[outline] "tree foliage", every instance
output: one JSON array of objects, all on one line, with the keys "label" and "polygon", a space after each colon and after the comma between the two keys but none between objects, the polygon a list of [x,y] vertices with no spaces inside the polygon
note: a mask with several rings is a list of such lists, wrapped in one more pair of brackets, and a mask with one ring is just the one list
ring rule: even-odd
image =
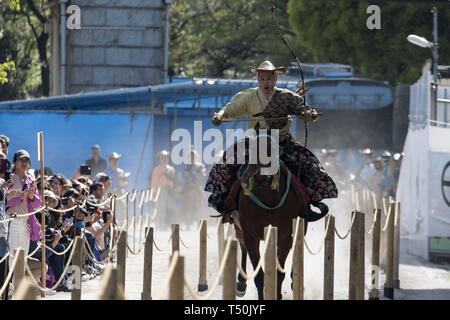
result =
[{"label": "tree foliage", "polygon": [[[4,82],[0,87],[0,100],[16,99],[26,97],[26,95],[37,96],[49,96],[50,75],[48,61],[49,50],[48,45],[49,36],[45,28],[45,24],[48,20],[50,12],[48,6],[55,0],[0,0],[0,26],[3,36],[0,40],[0,61],[5,61],[0,67],[0,82]],[[5,78],[5,71],[15,71],[8,73]]]},{"label": "tree foliage", "polygon": [[[420,77],[422,66],[425,60],[431,58],[431,52],[427,49],[418,47],[405,40],[408,34],[417,34],[432,41],[433,20],[431,10],[434,5],[438,10],[438,22],[439,64],[450,64],[450,46],[448,34],[448,27],[450,23],[450,11],[447,3],[419,2],[337,0],[333,1],[317,0],[290,0],[288,5],[289,21],[294,29],[311,50],[315,62],[333,62],[353,65],[356,75],[387,80],[392,84],[399,82],[406,83],[412,83]],[[369,30],[366,25],[366,20],[371,15],[366,13],[367,6],[377,4],[381,10],[381,29]]]},{"label": "tree foliage", "polygon": [[[277,65],[287,65],[293,60],[274,30],[270,9],[273,1],[249,0],[175,0],[170,11],[170,54],[169,58],[171,73],[176,74],[182,67],[188,76],[222,77],[227,76],[249,76],[248,65],[258,65],[263,59],[268,59]],[[281,30],[302,59],[309,55],[304,49],[289,26],[286,8],[288,0],[276,1],[276,15]]]}]

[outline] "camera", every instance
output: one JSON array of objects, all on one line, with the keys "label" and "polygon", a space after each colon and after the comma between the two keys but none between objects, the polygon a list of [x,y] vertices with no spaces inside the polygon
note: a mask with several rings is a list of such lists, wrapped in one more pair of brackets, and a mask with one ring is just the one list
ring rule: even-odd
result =
[{"label": "camera", "polygon": [[103,222],[105,222],[106,224],[108,214],[112,215],[111,211],[109,210],[102,212],[102,216]]},{"label": "camera", "polygon": [[53,228],[49,228],[45,230],[45,240],[48,241],[52,241],[54,238],[54,230]]},{"label": "camera", "polygon": [[91,175],[91,167],[86,165],[81,165],[80,168],[80,174],[83,175]]}]

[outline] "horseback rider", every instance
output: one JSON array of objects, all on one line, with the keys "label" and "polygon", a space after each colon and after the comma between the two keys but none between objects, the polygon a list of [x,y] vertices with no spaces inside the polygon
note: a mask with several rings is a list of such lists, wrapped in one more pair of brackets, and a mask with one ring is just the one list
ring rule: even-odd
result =
[{"label": "horseback rider", "polygon": [[[277,76],[286,73],[285,67],[276,67],[269,61],[263,61],[258,68],[250,67],[250,71],[257,75],[259,87],[251,88],[242,91],[237,94],[217,113],[212,117],[212,123],[216,126],[220,125],[222,121],[245,115],[251,115],[250,128],[279,129],[279,143],[283,150],[280,158],[287,167],[304,186],[309,204],[319,208],[322,213],[328,209],[326,205],[320,201],[326,198],[337,198],[338,192],[335,184],[324,169],[315,155],[291,136],[290,129],[292,120],[288,115],[294,114],[306,121],[315,121],[319,115],[315,109],[307,106],[301,96],[289,90],[276,87]],[[208,200],[210,206],[223,215],[223,222],[229,221],[231,213],[224,211],[225,201],[237,177],[238,165],[226,163],[226,154],[223,154],[223,163],[215,164],[209,174],[204,190],[212,193]],[[271,119],[284,116],[282,120],[271,121]]]}]

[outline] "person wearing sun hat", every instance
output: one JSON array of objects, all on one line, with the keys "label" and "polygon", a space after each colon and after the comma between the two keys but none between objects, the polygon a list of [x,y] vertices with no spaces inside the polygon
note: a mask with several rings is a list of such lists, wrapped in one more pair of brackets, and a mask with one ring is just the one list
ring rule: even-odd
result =
[{"label": "person wearing sun hat", "polygon": [[[119,161],[122,155],[112,151],[111,155],[107,156],[109,163],[109,167],[103,172],[110,177],[111,183],[110,192],[120,196],[125,193],[128,185],[127,179],[130,173],[127,173],[122,169],[118,167]],[[126,198],[116,201],[116,218],[118,225],[122,225],[126,218]]]},{"label": "person wearing sun hat", "polygon": [[[211,120],[214,126],[218,126],[223,122],[233,118],[246,115],[250,116],[249,128],[258,129],[279,129],[279,145],[284,149],[280,158],[295,175],[305,186],[307,191],[306,197],[310,200],[309,204],[318,207],[323,214],[329,209],[321,200],[327,198],[336,198],[338,194],[336,185],[320,163],[319,159],[309,150],[298,142],[290,133],[290,129],[292,121],[290,115],[294,115],[306,121],[317,121],[319,114],[314,108],[306,105],[303,97],[287,89],[276,87],[277,77],[287,72],[285,67],[276,67],[269,60],[265,60],[257,67],[249,67],[250,71],[257,76],[258,86],[246,89],[236,94],[219,112],[215,113]],[[230,220],[231,212],[225,212],[225,200],[237,178],[238,164],[234,163],[226,163],[227,153],[233,153],[232,157],[237,158],[234,145],[224,152],[223,163],[218,163],[213,166],[208,177],[204,190],[212,193],[208,200],[210,206],[222,214],[222,221],[226,222]]]},{"label": "person wearing sun hat", "polygon": [[[31,164],[29,153],[25,150],[19,150],[14,154],[13,163],[13,169],[11,175],[13,183],[7,190],[6,199],[6,213],[8,218],[16,214],[25,215],[39,208],[42,204],[36,185],[27,172]],[[12,220],[9,227],[9,242],[11,255],[19,247],[23,248],[27,254],[30,242],[31,241],[41,240],[42,236],[41,226],[35,215],[30,215]],[[9,262],[11,267],[13,259],[10,258]]]}]

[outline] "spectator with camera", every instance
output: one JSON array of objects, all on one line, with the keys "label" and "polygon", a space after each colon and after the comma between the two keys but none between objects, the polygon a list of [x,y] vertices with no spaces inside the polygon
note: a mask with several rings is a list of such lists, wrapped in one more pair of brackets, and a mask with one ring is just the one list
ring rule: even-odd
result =
[{"label": "spectator with camera", "polygon": [[[0,135],[0,143],[1,151],[3,155],[1,159],[0,160],[0,175],[5,175],[10,172],[11,167],[11,163],[10,162],[7,158],[9,149],[10,140],[7,136],[3,135]],[[5,176],[3,176],[4,180]]]},{"label": "spectator with camera", "polygon": [[[109,208],[105,205],[100,207],[96,207],[92,206],[91,210],[95,213],[94,215],[95,223],[92,227],[93,232],[97,239],[103,256],[105,251],[109,249],[108,242],[110,236],[109,231],[109,227],[112,222],[113,217],[111,212]],[[90,192],[91,194],[88,201],[94,204],[101,204],[105,197],[105,189],[103,183],[98,182],[91,185]]]},{"label": "spectator with camera", "polygon": [[92,158],[86,160],[86,165],[90,167],[91,169],[91,178],[93,179],[98,173],[102,172],[107,169],[107,165],[106,160],[100,157],[100,153],[101,151],[100,146],[96,144],[92,146],[91,150],[92,154]]},{"label": "spectator with camera", "polygon": [[[42,202],[39,196],[35,183],[27,173],[31,163],[29,153],[25,150],[18,150],[14,155],[13,164],[14,166],[11,174],[12,184],[8,189],[6,196],[6,212],[8,218],[17,214],[22,215],[28,214],[41,206]],[[11,221],[9,229],[9,243],[12,254],[14,254],[14,250],[21,246],[28,253],[30,240],[34,241],[42,239],[41,225],[34,214],[29,216],[17,217]],[[10,258],[10,268],[13,260]]]},{"label": "spectator with camera", "polygon": [[[5,210],[6,200],[6,194],[7,190],[12,184],[12,180],[5,181],[4,174],[0,174],[0,221],[6,220]],[[9,252],[8,243],[8,223],[0,223],[0,260]],[[0,263],[0,287],[4,286],[3,285],[9,270],[8,265],[8,260],[4,260],[4,261]],[[8,298],[9,285],[5,288],[4,298],[0,297],[0,300],[7,300]],[[6,158],[5,154],[0,150],[0,160]]]}]

